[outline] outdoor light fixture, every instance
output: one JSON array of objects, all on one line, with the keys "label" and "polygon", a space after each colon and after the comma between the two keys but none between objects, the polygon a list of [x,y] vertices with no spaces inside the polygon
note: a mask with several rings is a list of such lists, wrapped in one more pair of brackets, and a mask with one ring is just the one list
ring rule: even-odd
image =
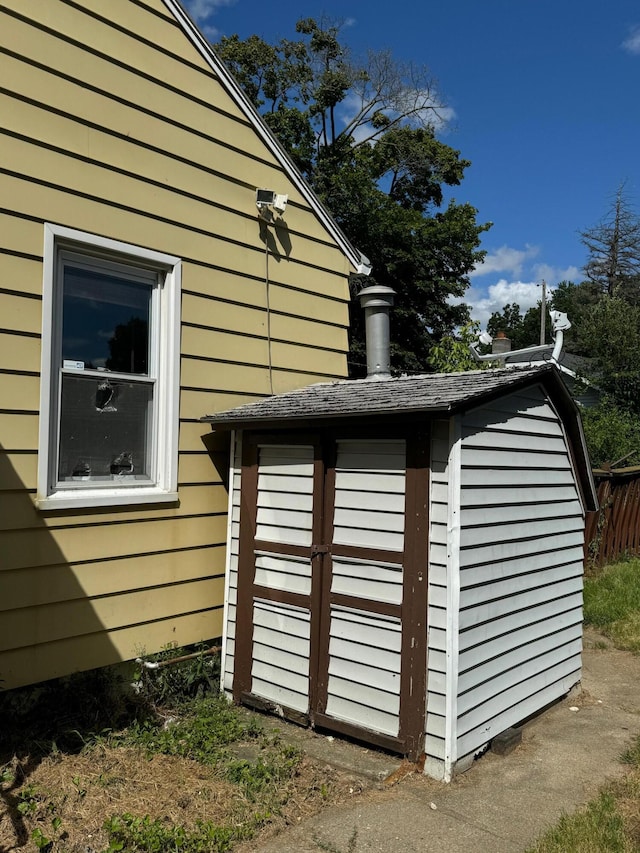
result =
[{"label": "outdoor light fixture", "polygon": [[284,194],[279,194],[272,190],[266,189],[256,189],[256,205],[259,209],[268,208],[272,208],[281,214],[285,211],[288,200],[288,195]]}]

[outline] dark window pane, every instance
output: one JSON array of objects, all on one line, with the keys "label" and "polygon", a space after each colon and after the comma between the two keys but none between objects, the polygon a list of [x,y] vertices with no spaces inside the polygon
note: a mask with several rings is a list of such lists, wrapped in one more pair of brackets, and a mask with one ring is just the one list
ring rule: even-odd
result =
[{"label": "dark window pane", "polygon": [[77,375],[63,374],[62,381],[59,466],[58,475],[59,482],[84,481],[95,483],[106,482],[110,484],[149,481],[152,473],[150,469],[152,430],[153,386],[145,382],[130,382]]},{"label": "dark window pane", "polygon": [[62,359],[84,362],[84,367],[94,369],[105,368],[118,372],[147,374],[149,370],[148,350],[151,297],[151,284],[131,282],[121,277],[66,264],[64,268]]}]

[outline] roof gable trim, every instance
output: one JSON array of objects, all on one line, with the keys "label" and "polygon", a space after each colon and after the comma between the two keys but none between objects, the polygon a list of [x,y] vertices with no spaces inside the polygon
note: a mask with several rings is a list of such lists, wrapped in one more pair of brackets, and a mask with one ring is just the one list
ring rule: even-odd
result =
[{"label": "roof gable trim", "polygon": [[215,53],[186,11],[177,0],[162,0],[173,15],[187,37],[218,78],[245,116],[263,142],[280,163],[291,180],[348,259],[357,273],[368,275],[371,270],[371,266],[365,256],[353,246],[310,188],[290,158],[254,108],[236,81]]}]

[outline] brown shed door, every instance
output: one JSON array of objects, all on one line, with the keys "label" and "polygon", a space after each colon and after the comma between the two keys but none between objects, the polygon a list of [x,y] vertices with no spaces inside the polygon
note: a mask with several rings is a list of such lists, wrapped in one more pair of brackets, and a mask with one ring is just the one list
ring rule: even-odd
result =
[{"label": "brown shed door", "polygon": [[301,438],[245,437],[240,528],[238,631],[234,694],[236,699],[277,709],[281,713],[414,755],[421,752],[426,684],[427,495],[426,436],[350,438],[338,436]]}]

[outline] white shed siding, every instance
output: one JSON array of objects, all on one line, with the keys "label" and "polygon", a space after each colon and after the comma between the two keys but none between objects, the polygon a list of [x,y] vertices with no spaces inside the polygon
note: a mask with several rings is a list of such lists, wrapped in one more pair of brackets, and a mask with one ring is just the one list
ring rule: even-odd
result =
[{"label": "white shed siding", "polygon": [[562,426],[541,388],[534,387],[471,411],[463,417],[460,492],[461,505],[459,647],[456,732],[458,760],[479,750],[496,735],[563,694],[580,679],[582,601],[583,535],[584,517]]},{"label": "white shed siding", "polygon": [[[363,610],[337,605],[331,607],[330,622],[327,714],[337,719],[397,737],[399,730],[401,653],[401,619],[365,611],[367,601],[385,602],[398,605],[402,604],[403,570],[402,564],[367,558],[358,558],[333,555],[331,592],[363,599]],[[338,440],[335,474],[335,503],[333,533],[333,544],[401,552],[404,548],[406,447],[405,440]]]},{"label": "white shed siding", "polygon": [[[445,753],[445,717],[447,653],[446,648],[447,564],[447,527],[449,498],[448,465],[450,446],[449,420],[439,420],[432,423],[431,450],[429,548],[428,632],[428,658],[426,728],[425,750],[430,773],[437,776],[443,773]],[[440,769],[433,766],[434,762],[441,765]]]},{"label": "white shed siding", "polygon": [[259,447],[259,462],[256,539],[305,546],[311,545],[312,531],[313,457],[313,447],[300,445],[267,445]]},{"label": "white shed siding", "polygon": [[241,440],[242,432],[237,432],[232,450],[233,458],[230,474],[230,522],[228,536],[227,575],[226,584],[224,632],[223,636],[222,675],[222,688],[227,694],[232,694],[234,668],[238,578],[239,534],[239,523],[241,496],[240,488],[241,480],[241,454],[242,444]]},{"label": "white shed siding", "polygon": [[252,664],[252,693],[278,704],[304,713],[308,712],[309,700],[310,613],[308,609],[263,600],[255,598],[253,612],[254,626]]},{"label": "white shed siding", "polygon": [[406,450],[404,440],[361,440],[342,440],[338,442],[335,475],[335,501],[333,542],[337,544],[400,551],[404,549],[405,456]]},{"label": "white shed siding", "polygon": [[331,591],[336,593],[364,598],[371,600],[398,604],[402,604],[402,594],[403,572],[401,565],[371,560],[360,560],[355,558],[339,557],[332,557],[332,580]]},{"label": "white shed siding", "polygon": [[331,609],[331,619],[329,651],[328,695],[326,713],[335,718],[390,735],[398,735],[399,726],[401,643],[401,621],[397,618],[384,616],[335,605]]}]

